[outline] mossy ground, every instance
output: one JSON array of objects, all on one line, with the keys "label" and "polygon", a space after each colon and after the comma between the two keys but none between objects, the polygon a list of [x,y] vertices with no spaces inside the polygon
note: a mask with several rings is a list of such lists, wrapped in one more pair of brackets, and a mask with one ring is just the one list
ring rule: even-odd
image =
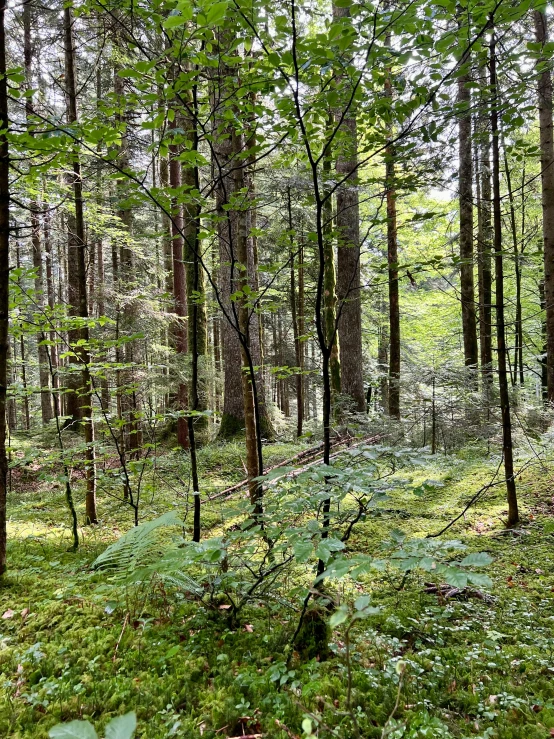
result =
[{"label": "mossy ground", "polygon": [[[83,529],[80,551],[69,553],[69,525],[61,484],[39,480],[40,468],[14,472],[14,488],[9,499],[9,574],[0,589],[0,736],[41,739],[56,722],[87,716],[100,731],[110,718],[133,709],[138,714],[138,737],[161,739],[169,736],[218,738],[255,734],[281,739],[302,735],[302,719],[311,715],[321,720],[319,736],[353,737],[353,720],[346,704],[347,674],[343,629],[336,630],[331,637],[331,658],[324,662],[295,660],[287,669],[284,654],[297,622],[286,609],[262,603],[242,614],[242,622],[230,630],[224,616],[159,591],[145,603],[140,593],[129,594],[123,605],[113,602],[102,588],[106,576],[91,571],[89,565],[100,551],[131,525],[131,512],[111,496],[99,493],[100,525]],[[554,734],[554,539],[549,526],[554,510],[554,470],[533,466],[518,481],[524,523],[515,533],[505,533],[504,487],[492,487],[447,535],[463,539],[472,551],[489,551],[496,559],[489,572],[494,581],[491,602],[477,598],[444,603],[425,591],[423,578],[413,574],[399,591],[400,578],[377,574],[365,584],[382,611],[352,631],[352,706],[362,737],[380,737],[398,699],[398,706],[388,727],[388,737],[497,737],[501,739],[541,739]],[[419,536],[438,530],[460,511],[473,493],[490,480],[498,462],[476,452],[436,458],[411,474],[415,485],[429,478],[443,483],[418,498],[406,490],[394,493],[379,513],[358,526],[350,543],[353,549],[372,552],[394,527]],[[243,477],[241,445],[209,445],[200,451],[201,468],[210,493]],[[142,513],[145,519],[184,503],[175,478],[164,472],[157,488],[144,496]],[[291,456],[298,447],[280,444],[267,447],[267,464]],[[219,502],[203,510],[205,525],[217,526]],[[168,451],[161,465],[173,469],[176,453]],[[32,451],[34,441],[22,439],[19,447]],[[399,692],[399,661],[405,667]],[[83,504],[78,490],[79,515],[83,517]]]}]

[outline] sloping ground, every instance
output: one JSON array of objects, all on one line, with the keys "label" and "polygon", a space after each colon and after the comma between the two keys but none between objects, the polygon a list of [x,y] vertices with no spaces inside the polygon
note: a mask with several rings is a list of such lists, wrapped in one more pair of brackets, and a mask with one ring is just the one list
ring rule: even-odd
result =
[{"label": "sloping ground", "polygon": [[[102,590],[107,577],[88,568],[96,555],[130,525],[130,514],[111,498],[100,496],[101,526],[86,530],[83,545],[76,554],[68,552],[67,516],[61,488],[28,473],[28,487],[20,486],[10,497],[10,574],[0,591],[0,736],[41,739],[56,722],[88,716],[99,731],[111,717],[134,709],[138,717],[138,736],[153,739],[172,736],[217,738],[256,735],[281,739],[303,735],[302,721],[309,717],[319,737],[354,737],[358,724],[360,737],[484,737],[540,739],[554,734],[554,537],[554,471],[531,466],[518,481],[524,522],[516,532],[505,534],[503,523],[505,508],[503,486],[492,487],[444,537],[462,538],[472,551],[489,551],[496,559],[488,571],[495,584],[490,594],[460,593],[460,601],[425,592],[425,578],[411,573],[405,581],[391,573],[378,574],[363,584],[381,610],[351,631],[351,702],[347,702],[348,670],[344,625],[332,633],[332,659],[301,664],[296,657],[288,669],[283,658],[297,618],[283,604],[266,602],[244,612],[242,622],[230,631],[222,615],[173,596],[161,587],[147,598],[146,592]],[[350,543],[353,549],[372,553],[393,528],[419,536],[442,529],[492,476],[498,461],[440,457],[413,473],[413,486],[433,480],[417,497],[403,487],[372,518],[359,525]],[[241,479],[240,449],[232,446],[205,450],[203,463],[206,473],[212,468],[220,488]],[[184,504],[171,484],[155,495],[145,495],[145,517]],[[294,447],[273,447],[275,461],[292,455]],[[219,507],[215,505],[204,515],[217,525]]]}]

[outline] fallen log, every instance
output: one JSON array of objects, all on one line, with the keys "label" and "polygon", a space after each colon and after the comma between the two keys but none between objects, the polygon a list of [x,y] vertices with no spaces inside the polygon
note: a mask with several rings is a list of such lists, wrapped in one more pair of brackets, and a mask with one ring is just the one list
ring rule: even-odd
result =
[{"label": "fallen log", "polygon": [[[315,446],[305,450],[292,457],[277,464],[265,470],[265,474],[286,466],[300,462],[305,462],[308,458],[309,462],[294,472],[285,474],[280,477],[273,478],[272,482],[281,479],[287,475],[296,476],[314,464],[318,461],[317,457],[323,454],[323,443],[320,443]],[[248,478],[247,478],[213,495],[203,499],[202,503],[208,502],[222,498],[226,499],[236,492],[240,490],[248,485]],[[356,437],[347,436],[349,437],[337,439],[331,446],[332,449],[338,446],[345,446],[348,448],[355,448],[365,443],[375,443],[382,437],[378,436],[366,437],[352,444],[352,440]],[[335,458],[345,450],[341,449],[330,456],[330,459]],[[312,461],[311,457],[316,457]]]}]

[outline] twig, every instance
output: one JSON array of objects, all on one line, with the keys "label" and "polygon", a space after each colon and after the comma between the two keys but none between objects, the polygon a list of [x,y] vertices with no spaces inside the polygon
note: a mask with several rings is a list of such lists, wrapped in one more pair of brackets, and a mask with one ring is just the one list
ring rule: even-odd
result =
[{"label": "twig", "polygon": [[395,704],[382,730],[381,739],[386,739],[387,736],[391,731],[393,727],[387,728],[388,724],[390,723],[399,707],[401,693],[404,673],[404,669],[399,676],[399,680],[398,687]]},{"label": "twig", "polygon": [[129,618],[129,612],[127,612],[125,616],[125,617],[121,631],[121,632],[117,641],[116,645],[112,659],[112,662],[115,663],[116,658],[118,650],[123,634],[128,622]]}]

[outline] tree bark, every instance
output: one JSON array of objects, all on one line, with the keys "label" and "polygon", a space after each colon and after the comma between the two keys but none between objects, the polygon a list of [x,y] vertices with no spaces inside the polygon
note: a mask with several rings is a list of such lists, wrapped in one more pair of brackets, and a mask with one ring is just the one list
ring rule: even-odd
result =
[{"label": "tree bark", "polygon": [[[462,315],[462,325],[464,349],[464,360],[466,366],[476,368],[478,364],[478,350],[473,269],[473,180],[471,122],[471,93],[468,85],[470,81],[470,75],[466,73],[458,79],[458,104],[460,109],[458,126],[459,130],[459,200],[460,222],[459,248],[460,252],[460,288]],[[462,61],[467,63],[467,58]]]},{"label": "tree bark", "polygon": [[[86,510],[86,523],[97,523],[96,502],[96,488],[92,394],[90,370],[90,359],[88,346],[89,336],[88,326],[70,332],[70,344],[74,345],[81,339],[86,343],[73,349],[81,366],[81,384],[80,397],[74,396],[78,404],[72,407],[72,418],[82,419],[86,446],[85,458],[86,490],[85,506]],[[79,156],[75,151],[72,163],[73,173],[71,177],[75,214],[68,214],[68,264],[71,255],[71,269],[75,269],[75,274],[69,273],[69,291],[70,315],[88,319],[87,281],[86,277],[85,236],[81,171]],[[78,123],[74,51],[72,10],[68,5],[64,10],[65,75],[67,102],[67,117],[69,125]]]},{"label": "tree bark", "polygon": [[[300,341],[300,329],[297,305],[295,270],[295,246],[292,208],[290,186],[287,188],[287,203],[290,250],[290,296],[291,314],[297,371],[295,376],[295,380],[297,411],[297,425],[296,434],[298,438],[302,435],[303,419],[303,383],[302,368],[303,364],[302,351],[302,345]],[[301,251],[300,249],[299,260],[301,259]]]},{"label": "tree bark", "polygon": [[[553,90],[551,73],[547,65],[549,60],[544,56],[539,62],[538,100],[540,140],[542,196],[543,235],[544,243],[544,291],[545,299],[547,354],[546,361],[548,402],[554,403],[554,153],[553,130]],[[535,33],[537,42],[543,45],[548,41],[548,28],[546,15],[542,11],[534,10]]]},{"label": "tree bark", "polygon": [[[488,132],[488,122],[480,115],[479,120],[480,148],[480,171],[476,172],[478,201],[478,275],[479,307],[480,364],[481,371],[485,380],[485,384],[489,382],[492,371],[492,276],[491,263],[492,241],[492,218],[491,205],[492,201],[491,186],[490,140]],[[484,73],[481,77],[481,84],[484,89],[487,83]]]},{"label": "tree bark", "polygon": [[[341,392],[353,400],[353,409],[358,412],[365,412],[366,407],[363,376],[362,327],[360,279],[360,244],[358,174],[358,146],[356,108],[352,103],[340,126],[336,170],[339,181],[345,178],[344,182],[338,186],[336,194],[337,263],[338,332],[339,336],[341,381]],[[336,85],[346,91],[347,103],[352,95],[352,90],[347,76],[338,75]],[[350,8],[333,5],[333,18],[338,19],[350,18]]]},{"label": "tree bark", "polygon": [[515,526],[519,521],[519,516],[513,462],[512,429],[511,423],[509,389],[507,370],[507,358],[504,308],[504,284],[502,242],[502,221],[501,210],[498,106],[499,100],[496,67],[496,35],[493,27],[490,48],[490,70],[491,106],[490,114],[492,141],[493,173],[493,210],[496,293],[496,319],[498,370],[503,442],[503,454],[508,506],[508,526]]},{"label": "tree bark", "polygon": [[8,461],[6,447],[7,426],[6,421],[6,394],[8,378],[7,365],[8,353],[9,303],[9,251],[10,217],[9,160],[8,135],[9,126],[8,109],[8,100],[5,25],[6,0],[0,0],[0,576],[6,571],[7,520],[7,507]]},{"label": "tree bark", "polygon": [[[388,414],[393,418],[400,420],[400,384],[401,358],[399,298],[398,255],[397,227],[395,153],[393,144],[389,142],[385,152],[385,179],[387,222],[387,251],[388,273],[389,313],[389,370],[388,393]],[[392,89],[391,70],[388,68],[385,83],[385,94],[392,102]],[[386,44],[390,46],[391,40],[387,34]],[[392,127],[389,127],[388,136],[392,138]]]},{"label": "tree bark", "polygon": [[[39,312],[43,321],[44,295],[44,285],[39,216],[39,204],[34,200],[30,203],[31,217],[31,238],[33,265],[35,272],[35,298]],[[34,111],[32,94],[33,86],[32,74],[33,54],[31,27],[31,7],[30,0],[25,0],[23,8],[24,42],[24,60],[27,94],[25,102],[25,108],[27,125],[30,135],[33,135],[32,126],[32,119]],[[53,419],[52,398],[50,388],[50,376],[48,360],[48,348],[45,344],[46,337],[44,331],[40,331],[37,335],[37,341],[39,372],[42,423],[47,424]]]}]

